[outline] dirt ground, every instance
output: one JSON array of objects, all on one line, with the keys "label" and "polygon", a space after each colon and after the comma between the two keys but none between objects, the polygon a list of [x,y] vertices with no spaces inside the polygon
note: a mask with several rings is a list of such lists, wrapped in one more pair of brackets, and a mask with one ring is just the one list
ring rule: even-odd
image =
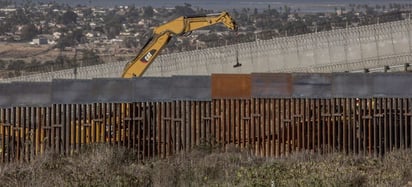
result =
[{"label": "dirt ground", "polygon": [[[1,44],[0,42],[0,59],[5,60],[23,60],[27,62],[29,62],[34,59],[41,61],[53,60],[59,55],[60,51],[57,49],[53,49],[53,45],[34,45],[26,43],[6,43],[2,42]],[[70,51],[63,51],[64,55],[69,56],[75,55],[74,54],[74,52]]]},{"label": "dirt ground", "polygon": [[[4,61],[13,60],[23,60],[29,63],[34,59],[38,61],[43,62],[50,60],[55,60],[57,56],[62,55],[66,56],[70,58],[73,58],[75,54],[75,50],[68,50],[60,51],[59,49],[53,48],[53,45],[34,45],[27,43],[10,43],[0,42],[0,60],[6,60]],[[131,50],[129,49],[118,49],[110,51],[105,51],[101,49],[96,49],[101,59],[105,62],[110,62],[122,60],[130,60],[134,58],[137,53],[138,49]],[[77,53],[79,59],[81,57],[81,53]]]}]

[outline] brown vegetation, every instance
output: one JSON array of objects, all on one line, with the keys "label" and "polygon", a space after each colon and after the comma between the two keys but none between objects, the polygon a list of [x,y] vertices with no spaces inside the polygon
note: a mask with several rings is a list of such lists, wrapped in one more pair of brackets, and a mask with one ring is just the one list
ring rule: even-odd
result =
[{"label": "brown vegetation", "polygon": [[412,151],[396,151],[383,158],[371,158],[349,155],[335,154],[322,156],[305,153],[298,153],[282,159],[265,159],[256,157],[248,153],[233,148],[224,153],[207,147],[200,147],[189,153],[182,153],[166,159],[152,160],[142,163],[138,163],[132,153],[124,149],[100,145],[86,148],[83,153],[70,156],[61,156],[50,153],[28,164],[8,164],[0,167],[0,176],[1,186],[141,186],[402,186],[412,180]]}]

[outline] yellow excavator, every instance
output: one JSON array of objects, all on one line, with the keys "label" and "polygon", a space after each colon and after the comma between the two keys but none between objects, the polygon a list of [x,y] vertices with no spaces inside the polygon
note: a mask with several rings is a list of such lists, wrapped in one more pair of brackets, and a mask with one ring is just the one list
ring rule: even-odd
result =
[{"label": "yellow excavator", "polygon": [[237,28],[235,21],[231,18],[227,12],[223,12],[218,14],[210,14],[203,16],[197,16],[187,17],[183,16],[159,26],[153,29],[153,36],[152,36],[134,59],[126,65],[122,75],[123,78],[139,77],[143,75],[143,74],[165,46],[173,36],[178,36],[187,34],[195,30],[216,24],[222,23],[228,28],[232,30],[236,30]]},{"label": "yellow excavator", "polygon": [[[124,78],[139,77],[143,75],[143,74],[169,41],[172,36],[178,36],[187,34],[195,30],[216,24],[222,23],[231,30],[236,30],[237,28],[235,22],[226,11],[219,14],[211,14],[203,16],[187,17],[180,17],[155,28],[153,32],[153,36],[149,40],[134,59],[134,60],[128,63],[125,68],[122,77]],[[100,137],[104,134],[106,135],[105,140],[101,139],[96,141],[99,142],[104,141],[108,142],[110,141],[115,142],[122,140],[126,137],[126,130],[119,131],[115,138],[107,136],[112,133],[110,129],[107,128],[107,122],[102,123],[98,121],[92,120],[91,123],[94,128],[101,129],[95,136]],[[24,138],[30,139],[27,137],[23,136],[23,131],[15,132],[6,132],[0,128],[0,135],[5,134],[5,136]],[[70,124],[72,133],[79,131],[82,127],[80,119]],[[72,137],[71,142],[73,144],[86,143],[91,135],[90,132],[86,132],[86,142],[80,142],[81,137]],[[35,141],[45,142],[45,130],[42,128],[40,139]],[[116,120],[112,117],[105,120],[110,122],[120,120],[117,116]],[[122,107],[122,113],[130,109],[129,107]],[[25,129],[25,134],[29,134],[29,129]],[[0,146],[0,154],[4,151]],[[90,122],[82,122],[88,124]],[[106,131],[104,133],[100,131]]]}]

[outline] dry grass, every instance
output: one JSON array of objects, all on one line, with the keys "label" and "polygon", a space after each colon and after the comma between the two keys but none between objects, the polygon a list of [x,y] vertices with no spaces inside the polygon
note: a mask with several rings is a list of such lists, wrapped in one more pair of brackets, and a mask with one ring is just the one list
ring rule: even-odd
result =
[{"label": "dry grass", "polygon": [[50,50],[48,49],[52,46],[44,45],[32,45],[25,43],[8,43],[0,42],[0,55],[2,60],[19,60],[17,59],[28,61],[26,62],[31,62],[31,60],[35,58],[36,59],[40,61],[54,60],[59,54],[59,51],[55,50]]},{"label": "dry grass", "polygon": [[412,180],[412,151],[396,151],[389,154],[383,159],[335,154],[323,156],[304,153],[299,153],[283,159],[268,159],[258,158],[250,154],[232,148],[227,152],[223,153],[215,149],[204,147],[198,148],[189,153],[183,153],[163,160],[152,160],[142,163],[135,160],[132,152],[122,149],[99,145],[100,146],[89,147],[81,154],[77,154],[67,157],[49,153],[29,164],[8,164],[0,167],[0,186],[402,186]]}]

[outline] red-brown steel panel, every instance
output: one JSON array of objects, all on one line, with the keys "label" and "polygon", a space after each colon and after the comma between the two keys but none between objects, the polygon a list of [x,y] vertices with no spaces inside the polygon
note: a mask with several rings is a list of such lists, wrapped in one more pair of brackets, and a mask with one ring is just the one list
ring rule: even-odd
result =
[{"label": "red-brown steel panel", "polygon": [[251,78],[249,74],[212,74],[212,98],[250,98],[251,96]]}]

